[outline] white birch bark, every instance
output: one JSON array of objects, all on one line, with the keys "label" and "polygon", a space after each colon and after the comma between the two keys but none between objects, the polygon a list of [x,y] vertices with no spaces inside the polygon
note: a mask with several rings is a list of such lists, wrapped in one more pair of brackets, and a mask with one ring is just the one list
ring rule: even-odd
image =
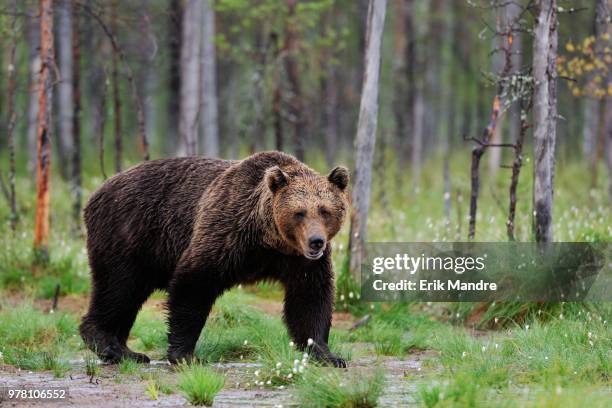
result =
[{"label": "white birch bark", "polygon": [[73,87],[72,83],[73,77],[72,33],[71,1],[61,1],[57,3],[58,65],[60,76],[58,87],[58,114],[59,128],[58,143],[61,143],[63,155],[61,166],[66,167],[71,156],[73,135],[73,117],[74,113],[73,104]]},{"label": "white birch bark", "polygon": [[366,37],[365,66],[357,132],[355,143],[355,171],[353,179],[351,228],[350,247],[350,270],[354,280],[359,280],[360,270],[367,225],[372,173],[372,168],[377,126],[379,76],[381,56],[381,47],[386,7],[386,0],[370,0],[369,4]]},{"label": "white birch bark", "polygon": [[534,138],[534,176],[533,197],[535,234],[537,242],[553,242],[553,228],[552,221],[553,199],[554,155],[555,150],[557,109],[556,108],[556,81],[557,29],[557,0],[538,0],[537,5],[537,18],[534,31],[533,66],[533,73],[535,82],[533,116]]},{"label": "white birch bark", "polygon": [[184,4],[181,55],[181,80],[179,126],[180,141],[177,156],[186,155],[190,156],[198,154],[198,123],[200,84],[200,47],[202,20],[202,0],[187,0]]},{"label": "white birch bark", "polygon": [[219,156],[218,114],[218,105],[216,79],[216,53],[214,40],[215,34],[215,16],[213,0],[202,0],[202,11],[203,21],[201,43],[201,104],[200,123],[203,142],[203,154],[210,157],[215,157]]},{"label": "white birch bark", "polygon": [[39,75],[41,67],[39,48],[40,44],[40,29],[38,20],[37,20],[35,11],[30,11],[27,19],[28,31],[29,61],[29,80],[28,103],[28,122],[27,131],[29,167],[28,167],[32,174],[36,172],[37,149],[37,128],[38,106],[38,91]]}]

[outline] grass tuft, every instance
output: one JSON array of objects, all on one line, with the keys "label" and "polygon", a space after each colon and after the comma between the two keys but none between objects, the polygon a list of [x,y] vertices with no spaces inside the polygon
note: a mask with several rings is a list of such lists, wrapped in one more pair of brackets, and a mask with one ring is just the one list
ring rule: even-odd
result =
[{"label": "grass tuft", "polygon": [[383,390],[384,374],[383,369],[377,368],[372,376],[366,376],[334,369],[316,367],[308,370],[304,375],[302,379],[296,386],[296,394],[300,406],[311,407],[367,408],[376,407]]},{"label": "grass tuft", "polygon": [[196,405],[204,405],[208,406],[212,405],[214,399],[218,392],[223,388],[225,381],[225,377],[212,369],[199,364],[184,365],[179,368],[178,384],[180,389],[191,404]]}]

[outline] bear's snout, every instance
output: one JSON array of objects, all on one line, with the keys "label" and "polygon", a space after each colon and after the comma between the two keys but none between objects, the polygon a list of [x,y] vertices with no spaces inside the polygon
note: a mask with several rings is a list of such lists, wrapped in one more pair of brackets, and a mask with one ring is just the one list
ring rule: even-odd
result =
[{"label": "bear's snout", "polygon": [[309,259],[314,260],[319,259],[323,254],[325,248],[326,242],[325,238],[321,234],[316,234],[309,237],[308,242],[308,248],[304,255]]}]

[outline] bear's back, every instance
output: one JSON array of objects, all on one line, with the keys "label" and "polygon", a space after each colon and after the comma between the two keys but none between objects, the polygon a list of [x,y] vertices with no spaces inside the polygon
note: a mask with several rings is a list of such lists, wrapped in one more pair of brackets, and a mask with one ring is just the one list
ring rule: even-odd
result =
[{"label": "bear's back", "polygon": [[189,243],[191,236],[195,214],[200,197],[213,180],[231,166],[235,161],[194,157],[163,159],[145,162],[116,175],[105,182],[90,198],[84,211],[85,224],[87,228],[87,244],[91,263],[100,257],[122,257],[147,268],[157,275],[168,275]]}]

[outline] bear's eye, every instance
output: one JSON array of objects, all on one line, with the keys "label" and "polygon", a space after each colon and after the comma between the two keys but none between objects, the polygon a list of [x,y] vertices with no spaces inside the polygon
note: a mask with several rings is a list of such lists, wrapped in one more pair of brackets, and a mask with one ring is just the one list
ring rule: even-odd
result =
[{"label": "bear's eye", "polygon": [[301,220],[305,217],[306,213],[306,211],[302,210],[295,212],[294,216],[296,220]]},{"label": "bear's eye", "polygon": [[330,211],[326,208],[324,207],[320,207],[319,210],[320,215],[324,217],[327,217],[331,215]]}]

